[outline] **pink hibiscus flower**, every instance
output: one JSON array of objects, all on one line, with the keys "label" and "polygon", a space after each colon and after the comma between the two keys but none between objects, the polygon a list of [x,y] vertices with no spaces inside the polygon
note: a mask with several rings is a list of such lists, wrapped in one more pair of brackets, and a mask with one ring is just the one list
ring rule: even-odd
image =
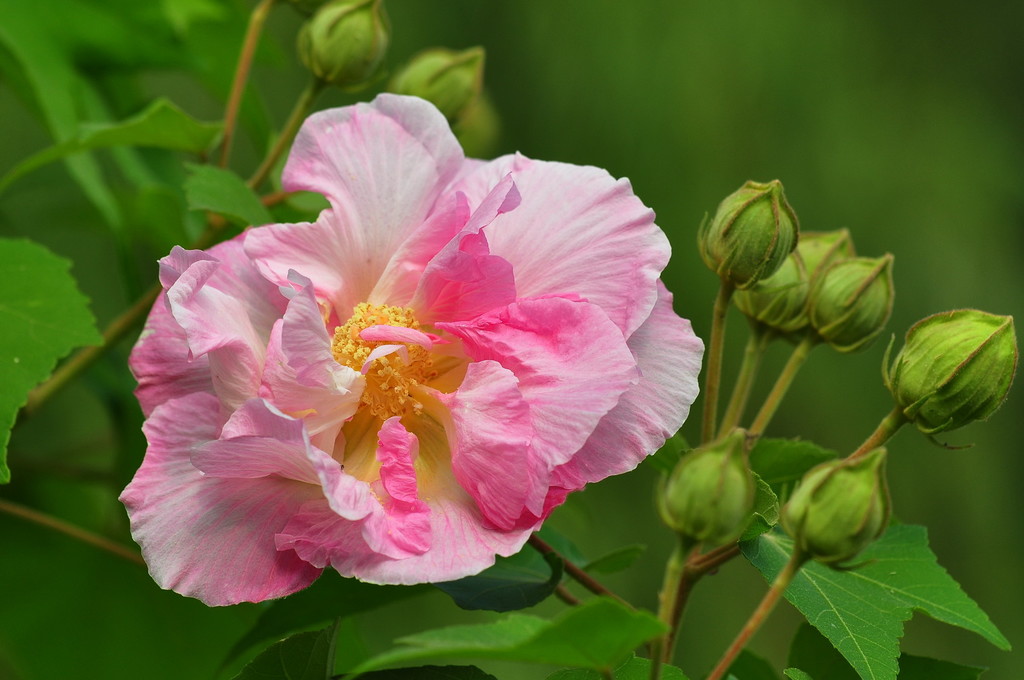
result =
[{"label": "pink hibiscus flower", "polygon": [[159,262],[165,296],[154,307],[131,357],[149,445],[142,467],[120,497],[157,584],[216,606],[279,597],[308,586],[326,566],[368,582],[395,584],[446,581],[476,573],[517,550],[571,490],[632,469],[681,425],[695,396],[703,344],[675,312],[659,276],[670,255],[669,243],[625,180],[616,181],[603,170],[508,156],[487,163],[466,158],[443,118],[428,102],[383,94],[372,103],[317,113],[304,123],[283,173],[286,189],[321,192],[331,204],[314,223],[268,225],[204,251],[174,250]]}]

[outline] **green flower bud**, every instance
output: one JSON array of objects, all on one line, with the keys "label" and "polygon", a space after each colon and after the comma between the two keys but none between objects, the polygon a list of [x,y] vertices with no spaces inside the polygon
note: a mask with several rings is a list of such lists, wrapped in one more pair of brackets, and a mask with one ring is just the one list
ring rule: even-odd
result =
[{"label": "green flower bud", "polygon": [[750,319],[768,328],[781,333],[792,333],[806,326],[808,322],[806,311],[808,292],[808,280],[803,261],[798,252],[792,252],[773,275],[756,283],[750,289],[737,291],[733,298],[738,309]]},{"label": "green flower bud", "polygon": [[802,232],[797,246],[797,250],[803,260],[809,281],[819,277],[833,264],[841,260],[852,258],[855,254],[852,239],[848,230],[844,229],[825,232]]},{"label": "green flower bud", "polygon": [[298,37],[298,50],[301,60],[317,79],[341,87],[349,88],[363,84],[371,78],[383,60],[389,41],[389,31],[381,0],[332,0],[320,8],[303,26]]},{"label": "green flower bud", "polygon": [[823,274],[812,282],[808,306],[810,323],[824,341],[840,352],[852,352],[866,347],[883,329],[891,314],[894,297],[892,274],[893,256],[889,254],[879,258],[851,258],[833,263]]},{"label": "green flower bud", "polygon": [[769,277],[780,267],[787,256],[795,247],[799,233],[798,218],[786,199],[781,181],[774,180],[767,183],[749,181],[721,202],[713,219],[701,226],[698,243],[701,255],[706,265],[724,281],[730,282],[739,289],[748,288],[759,280]]},{"label": "green flower bud", "polygon": [[933,434],[958,428],[974,421],[987,419],[1005,400],[1015,373],[1018,355],[1013,319],[976,310],[966,309],[941,313],[923,319],[909,329],[902,349],[884,373],[885,382],[905,416],[914,422],[922,432]]},{"label": "green flower bud", "polygon": [[859,458],[828,461],[808,471],[781,512],[781,521],[784,528],[794,538],[796,548],[806,555],[826,564],[835,565],[852,559],[885,531],[890,517],[890,502],[884,467],[886,448],[878,448]]},{"label": "green flower bud", "polygon": [[327,0],[288,0],[288,2],[300,12],[308,16],[314,14]]},{"label": "green flower bud", "polygon": [[681,459],[665,484],[660,500],[660,510],[664,521],[676,532],[694,541],[710,545],[721,545],[735,540],[744,529],[753,511],[755,483],[748,465],[745,446],[746,431],[737,429],[722,439],[691,452]]},{"label": "green flower bud", "polygon": [[417,55],[393,77],[388,89],[394,93],[417,96],[432,103],[452,122],[460,119],[479,97],[482,86],[484,62],[484,51],[482,47],[475,47],[459,52],[444,48],[429,49]]}]

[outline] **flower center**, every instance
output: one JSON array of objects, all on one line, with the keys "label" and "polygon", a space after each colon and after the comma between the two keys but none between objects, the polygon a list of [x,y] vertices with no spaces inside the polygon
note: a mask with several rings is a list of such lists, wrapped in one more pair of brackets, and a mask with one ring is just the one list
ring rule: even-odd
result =
[{"label": "flower center", "polygon": [[[420,412],[423,407],[411,394],[415,387],[436,376],[430,351],[415,342],[403,342],[392,340],[364,340],[361,334],[364,330],[376,326],[388,326],[419,330],[419,324],[410,308],[360,303],[355,308],[349,320],[336,328],[331,345],[332,354],[339,363],[364,373],[366,382],[362,395],[360,409],[366,408],[375,416],[382,419]],[[380,356],[370,357],[381,346],[399,349]]]}]

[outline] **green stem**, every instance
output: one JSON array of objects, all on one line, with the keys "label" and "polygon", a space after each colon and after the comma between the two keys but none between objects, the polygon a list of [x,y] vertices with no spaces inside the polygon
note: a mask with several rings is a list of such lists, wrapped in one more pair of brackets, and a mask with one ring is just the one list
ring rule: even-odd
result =
[{"label": "green stem", "polygon": [[904,425],[910,421],[903,413],[899,407],[894,407],[894,409],[881,421],[876,429],[847,459],[852,460],[858,458],[877,448],[883,444],[889,439]]},{"label": "green stem", "polygon": [[754,420],[749,429],[749,440],[752,442],[762,435],[780,405],[796,375],[806,360],[810,352],[817,343],[817,338],[809,333],[795,348]]},{"label": "green stem", "polygon": [[219,166],[226,167],[229,158],[234,135],[237,125],[237,120],[242,100],[256,48],[267,18],[275,0],[261,0],[253,10],[250,16],[248,27],[244,38],[224,115],[224,127]]},{"label": "green stem", "polygon": [[706,443],[713,438],[716,428],[718,397],[720,385],[722,358],[726,320],[729,303],[735,288],[733,284],[723,279],[714,304],[710,337],[707,356],[707,371],[705,381],[705,392],[701,442]]},{"label": "green stem", "polygon": [[554,593],[562,602],[570,606],[576,606],[580,605],[580,600],[573,595],[564,585],[560,584],[556,586]]},{"label": "green stem", "polygon": [[806,559],[799,551],[795,551],[787,563],[776,577],[772,585],[733,642],[705,680],[720,680],[728,670],[734,660],[765,621]]},{"label": "green stem", "polygon": [[316,98],[326,85],[325,81],[314,79],[307,86],[300,96],[279,136],[263,161],[248,181],[248,185],[255,190],[264,182],[274,166],[290,145],[303,122],[309,113]]},{"label": "green stem", "polygon": [[671,647],[675,637],[674,632],[682,612],[680,600],[680,590],[688,590],[691,585],[686,578],[687,557],[695,546],[687,539],[679,536],[666,565],[662,587],[659,593],[659,603],[658,618],[667,628],[667,632],[652,643],[650,680],[660,680],[662,667],[671,657]]},{"label": "green stem", "polygon": [[563,556],[552,546],[543,540],[536,533],[531,535],[528,541],[529,545],[543,555],[551,554],[557,557],[563,562],[565,573],[595,595],[610,597],[632,609],[631,604],[604,586],[579,567]]},{"label": "green stem", "polygon": [[21,505],[0,499],[0,511],[29,521],[59,532],[70,537],[100,548],[128,561],[145,566],[145,562],[139,553],[126,546],[51,516]]},{"label": "green stem", "polygon": [[729,403],[718,430],[718,436],[722,436],[738,426],[746,408],[753,385],[767,347],[773,337],[772,333],[755,324],[752,328],[752,332],[748,339],[741,365]]}]

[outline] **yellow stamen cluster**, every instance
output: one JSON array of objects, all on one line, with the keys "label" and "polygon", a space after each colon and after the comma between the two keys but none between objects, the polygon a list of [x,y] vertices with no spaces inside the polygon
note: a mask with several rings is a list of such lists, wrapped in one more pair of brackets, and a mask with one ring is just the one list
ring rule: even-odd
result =
[{"label": "yellow stamen cluster", "polygon": [[[405,362],[399,353],[393,353],[375,360],[365,375],[366,383],[361,400],[363,405],[374,415],[382,419],[422,411],[422,405],[411,396],[412,389],[435,376],[430,352],[418,345],[407,344],[409,361]],[[385,305],[373,305],[364,302],[357,305],[348,321],[335,329],[331,347],[332,354],[339,363],[360,371],[373,349],[381,345],[398,343],[363,340],[359,335],[361,331],[375,325],[400,326],[419,330],[419,324],[414,317],[412,309]]]}]

